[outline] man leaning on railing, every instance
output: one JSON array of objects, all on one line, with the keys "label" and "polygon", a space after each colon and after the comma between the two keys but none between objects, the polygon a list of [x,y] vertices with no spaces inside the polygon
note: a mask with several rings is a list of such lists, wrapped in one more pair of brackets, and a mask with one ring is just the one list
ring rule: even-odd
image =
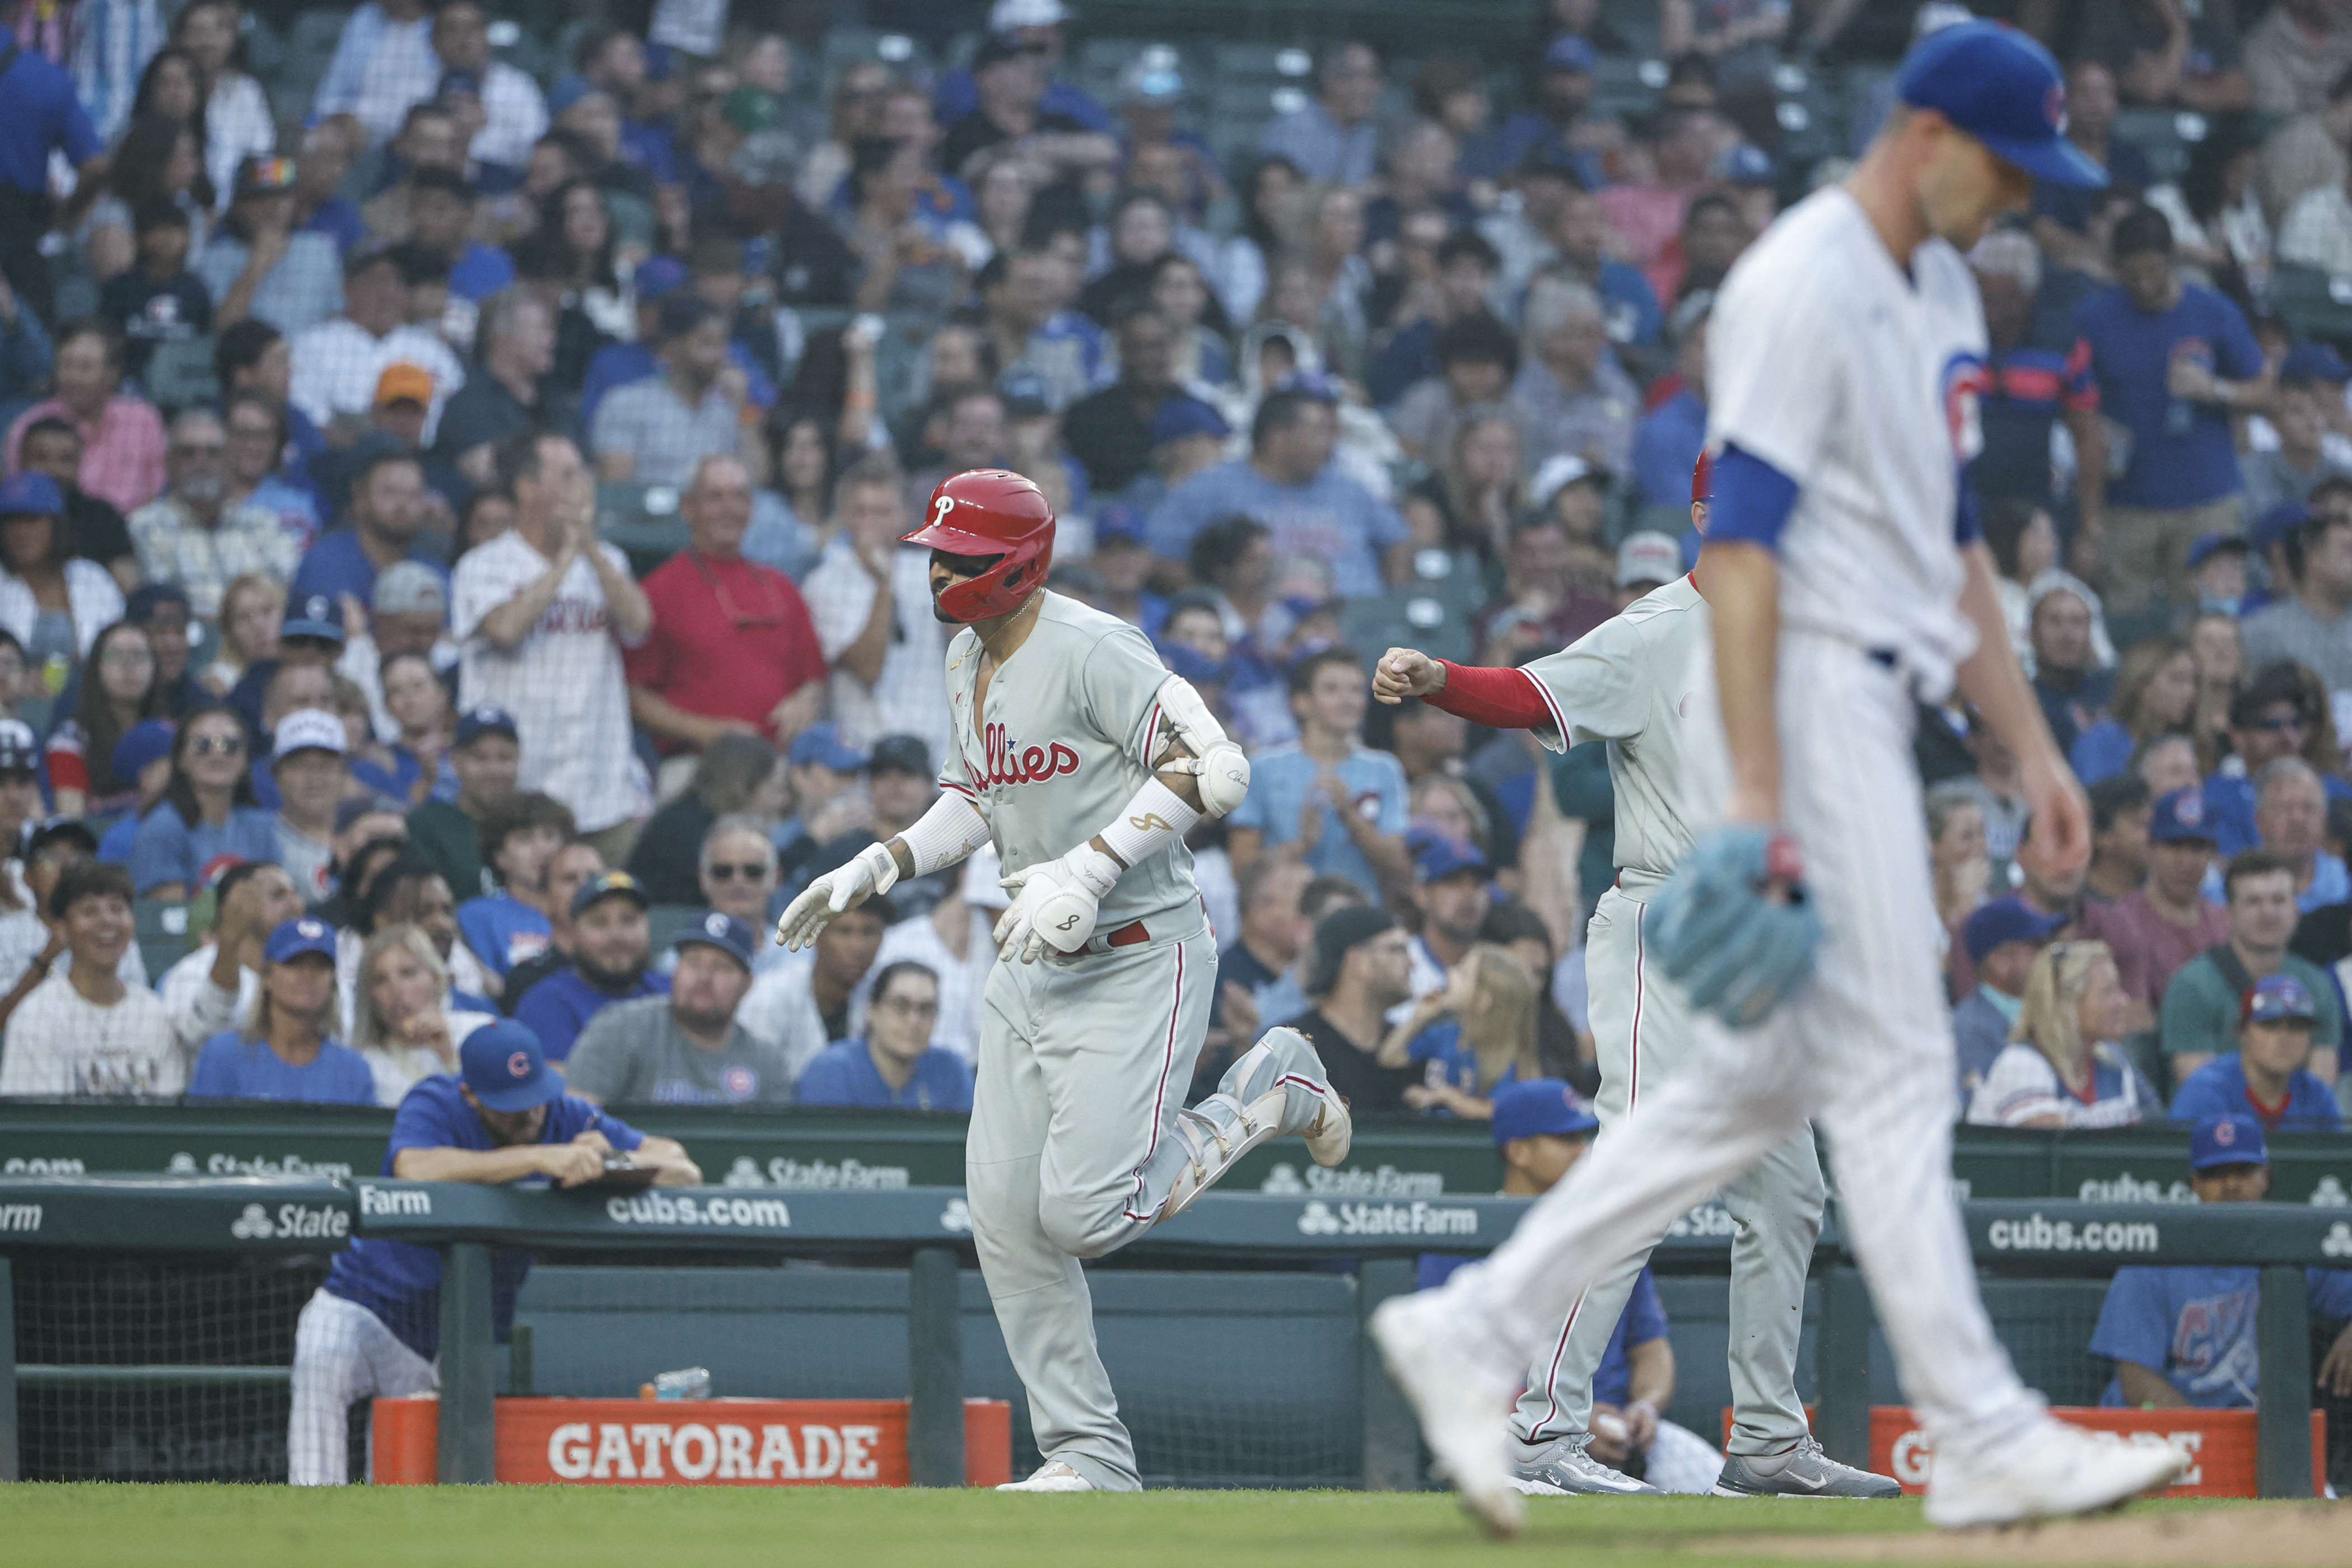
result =
[{"label": "man leaning on railing", "polygon": [[[601,1179],[608,1155],[620,1151],[656,1169],[658,1184],[698,1185],[702,1173],[676,1141],[641,1132],[565,1090],[562,1077],[547,1065],[536,1036],[516,1021],[502,1020],[477,1030],[460,1047],[461,1072],[425,1078],[399,1105],[381,1173],[406,1180],[495,1184],[551,1181],[565,1188]],[[438,1388],[440,1254],[430,1247],[363,1237],[336,1257],[327,1280],[306,1305],[299,1320],[293,1367],[289,1479],[294,1485],[343,1484],[348,1479],[348,1410],[361,1397],[424,1394]],[[531,1258],[528,1252],[502,1251],[493,1256],[496,1337],[505,1340]]]}]

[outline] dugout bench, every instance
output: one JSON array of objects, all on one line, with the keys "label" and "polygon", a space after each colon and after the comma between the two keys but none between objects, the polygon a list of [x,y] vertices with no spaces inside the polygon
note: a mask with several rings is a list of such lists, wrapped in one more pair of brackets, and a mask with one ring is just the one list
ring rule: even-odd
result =
[{"label": "dugout bench", "polygon": [[[664,1189],[616,1195],[358,1179],[0,1177],[0,1479],[19,1474],[16,1418],[18,1384],[284,1381],[286,1367],[17,1365],[8,1260],[37,1253],[228,1253],[284,1257],[333,1252],[357,1234],[402,1239],[444,1251],[439,1479],[467,1484],[492,1479],[491,1417],[499,1369],[491,1322],[490,1253],[498,1247],[667,1261],[726,1254],[904,1260],[911,1476],[917,1485],[961,1485],[969,1216],[958,1188],[779,1194],[725,1188]],[[2352,1220],[2329,1208],[2267,1203],[2218,1209],[2011,1199],[1964,1205],[1972,1252],[1987,1274],[2022,1279],[2101,1278],[2123,1264],[2207,1263],[2262,1267],[2258,1479],[2263,1496],[2309,1496],[2312,1469],[2304,1267],[2352,1267]],[[1384,1376],[1360,1321],[1384,1299],[1412,1289],[1413,1258],[1422,1252],[1486,1253],[1509,1233],[1527,1200],[1486,1196],[1401,1200],[1215,1193],[1127,1253],[1191,1264],[1324,1268],[1356,1258],[1352,1373],[1365,1489],[1410,1489],[1423,1484],[1418,1436],[1410,1410]],[[1832,1226],[1815,1259],[1822,1309],[1816,1341],[1819,1436],[1833,1457],[1864,1462],[1869,1444],[1872,1314],[1866,1289]],[[1727,1273],[1732,1226],[1721,1209],[1701,1207],[1663,1243],[1654,1262],[1663,1276]]]}]

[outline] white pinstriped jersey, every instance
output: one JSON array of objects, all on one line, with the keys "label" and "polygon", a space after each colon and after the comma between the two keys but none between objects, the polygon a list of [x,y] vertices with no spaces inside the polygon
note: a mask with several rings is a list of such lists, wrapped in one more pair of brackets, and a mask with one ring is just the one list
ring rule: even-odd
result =
[{"label": "white pinstriped jersey", "polygon": [[1691,579],[1686,575],[1652,592],[1568,647],[1525,665],[1553,715],[1553,726],[1535,732],[1547,748],[1562,752],[1569,743],[1605,742],[1614,793],[1615,855],[1620,867],[1662,875],[1669,874],[1694,841],[1683,810],[1684,725],[1694,689],[1695,660],[1707,645],[1708,609]]},{"label": "white pinstriped jersey", "polygon": [[1906,277],[1851,195],[1832,184],[1784,214],[1734,266],[1717,300],[1708,332],[1709,451],[1735,444],[1797,483],[1796,505],[1779,543],[1782,622],[1894,653],[1916,677],[1920,696],[1941,697],[1958,663],[1974,650],[1974,631],[1956,608],[1964,573],[1953,541],[1959,468],[1982,444],[1977,406],[1988,348],[1979,293],[1965,261],[1952,246],[1933,237],[1916,247]]},{"label": "white pinstriped jersey", "polygon": [[[1160,724],[1156,694],[1169,674],[1143,633],[1128,623],[1049,591],[1028,638],[991,678],[984,713],[975,716],[972,700],[982,656],[977,633],[966,626],[947,649],[946,679],[956,751],[940,773],[940,784],[980,802],[1007,872],[1057,858],[1108,825],[1151,776],[1145,753]],[[1100,905],[1097,931],[1107,934],[1138,919],[1200,908],[1190,850],[1181,843],[1127,869]]]}]

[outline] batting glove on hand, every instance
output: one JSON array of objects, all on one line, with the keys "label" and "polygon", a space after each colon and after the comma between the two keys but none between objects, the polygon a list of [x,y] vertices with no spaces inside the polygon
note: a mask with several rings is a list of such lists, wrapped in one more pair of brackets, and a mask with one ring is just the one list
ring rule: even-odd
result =
[{"label": "batting glove on hand", "polygon": [[1048,945],[1066,954],[1080,952],[1095,931],[1100,899],[1114,886],[1122,868],[1114,858],[1085,843],[1057,859],[1034,866],[1002,878],[1000,885],[1015,892],[1015,900],[993,929],[1002,958],[1034,963]]},{"label": "batting glove on hand", "polygon": [[787,908],[777,922],[777,942],[793,952],[813,945],[821,930],[841,913],[893,887],[898,879],[898,865],[886,844],[867,846],[847,863],[815,879]]},{"label": "batting glove on hand", "polygon": [[1760,826],[1722,827],[1700,841],[1649,908],[1648,936],[1669,976],[1684,985],[1692,1003],[1737,1030],[1756,1027],[1811,973],[1821,933],[1819,918],[1803,896],[1801,854],[1793,839]]}]

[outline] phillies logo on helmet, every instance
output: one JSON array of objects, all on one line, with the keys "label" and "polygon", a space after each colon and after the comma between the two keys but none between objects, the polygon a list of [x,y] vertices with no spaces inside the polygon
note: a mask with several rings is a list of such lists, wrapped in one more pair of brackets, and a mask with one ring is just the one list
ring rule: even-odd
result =
[{"label": "phillies logo on helmet", "polygon": [[1074,749],[1055,740],[1047,747],[1020,744],[1010,740],[1003,724],[992,721],[984,726],[983,740],[985,765],[983,779],[989,784],[1018,784],[1042,783],[1064,773],[1075,774],[1079,769],[1079,759]]},{"label": "phillies logo on helmet", "polygon": [[[1017,609],[1043,584],[1050,566],[1055,519],[1051,505],[1034,481],[1005,469],[975,469],[948,477],[935,489],[926,509],[926,521],[903,540],[961,559],[950,567],[961,579],[938,589],[935,602],[942,617],[967,624],[992,619]],[[973,570],[973,559],[986,563]]]}]

